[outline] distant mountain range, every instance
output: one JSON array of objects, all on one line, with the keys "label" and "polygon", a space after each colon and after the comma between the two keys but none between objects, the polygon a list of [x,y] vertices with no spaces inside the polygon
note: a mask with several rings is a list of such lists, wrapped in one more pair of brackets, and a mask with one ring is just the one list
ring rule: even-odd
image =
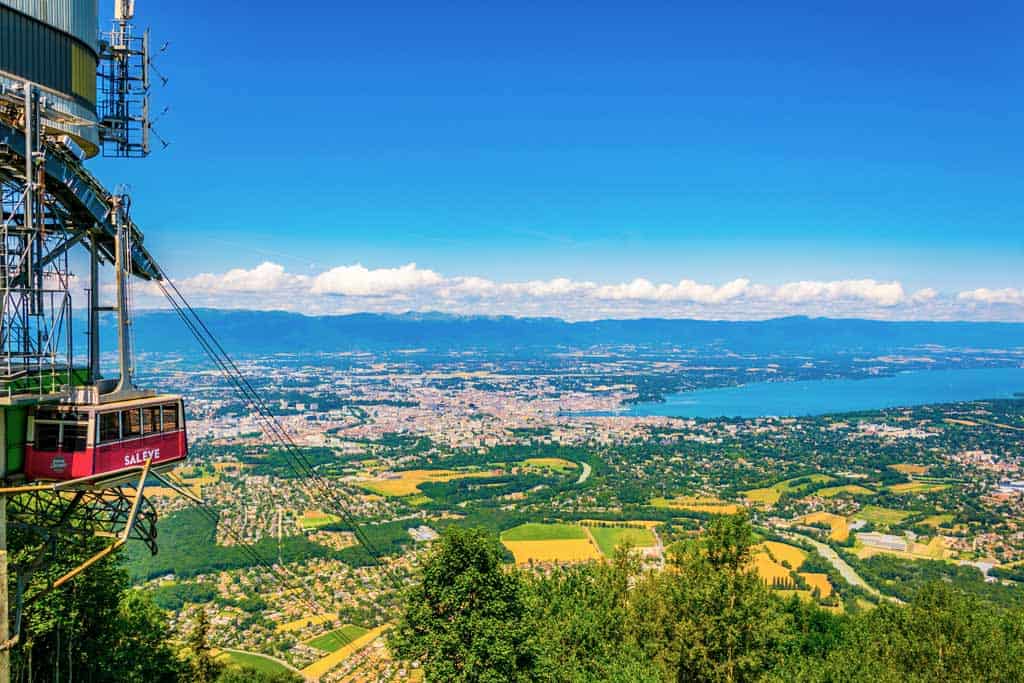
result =
[{"label": "distant mountain range", "polygon": [[[287,312],[202,309],[198,313],[230,353],[272,353],[294,351],[389,351],[420,348],[435,351],[470,349],[510,352],[565,348],[584,348],[602,345],[678,346],[684,348],[720,348],[745,353],[879,353],[929,345],[958,348],[1024,348],[1024,323],[966,322],[892,322],[851,319],[790,317],[759,321],[715,321],[680,319],[642,319],[569,322],[553,318],[462,316],[437,313],[361,314],[330,316],[308,316]],[[164,352],[200,349],[176,314],[168,310],[137,313],[135,327],[136,348],[141,352]],[[105,346],[115,341],[112,326],[105,335]]]}]

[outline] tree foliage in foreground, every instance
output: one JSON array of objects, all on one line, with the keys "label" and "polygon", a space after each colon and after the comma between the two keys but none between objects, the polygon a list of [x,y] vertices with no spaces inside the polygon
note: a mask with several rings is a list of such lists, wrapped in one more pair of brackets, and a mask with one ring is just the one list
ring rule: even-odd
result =
[{"label": "tree foliage in foreground", "polygon": [[425,560],[420,581],[407,593],[404,613],[390,640],[396,657],[421,661],[428,681],[632,682],[865,681],[1024,681],[1024,612],[987,604],[942,582],[928,584],[905,606],[886,603],[868,612],[839,616],[797,599],[783,600],[761,583],[749,566],[753,532],[743,513],[714,521],[700,540],[686,545],[664,572],[644,572],[626,550],[610,562],[577,566],[538,575],[502,566],[500,544],[483,530],[448,529]]},{"label": "tree foliage in foreground", "polygon": [[393,632],[390,645],[398,658],[423,660],[426,675],[432,680],[460,683],[464,682],[499,683],[530,680],[529,673],[534,667],[533,641],[530,634],[523,575],[503,569],[503,550],[495,538],[480,530],[468,530],[452,527],[445,532],[442,542],[436,544],[423,569],[423,580],[412,588],[408,597],[408,607],[401,622]]}]

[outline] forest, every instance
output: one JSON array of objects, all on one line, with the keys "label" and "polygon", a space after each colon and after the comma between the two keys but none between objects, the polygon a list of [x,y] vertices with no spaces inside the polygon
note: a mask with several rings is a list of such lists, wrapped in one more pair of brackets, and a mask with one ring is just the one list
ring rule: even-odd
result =
[{"label": "forest", "polygon": [[611,562],[582,565],[540,573],[505,567],[497,539],[485,530],[450,527],[430,551],[416,583],[406,591],[403,614],[389,639],[394,655],[422,664],[428,681],[496,683],[507,681],[650,683],[677,681],[739,682],[758,681],[1024,681],[1024,610],[990,604],[944,580],[922,581],[905,604],[885,603],[855,614],[836,614],[795,598],[780,599],[748,569],[755,533],[744,513],[713,520],[705,534],[678,549],[667,572],[644,572],[626,548]]}]

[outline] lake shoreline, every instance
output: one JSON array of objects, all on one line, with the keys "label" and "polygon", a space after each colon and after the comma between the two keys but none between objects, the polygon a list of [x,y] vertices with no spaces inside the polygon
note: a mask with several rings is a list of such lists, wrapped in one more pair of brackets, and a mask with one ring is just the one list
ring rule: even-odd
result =
[{"label": "lake shoreline", "polygon": [[1001,367],[903,372],[879,377],[808,380],[789,382],[761,382],[728,387],[695,390],[666,395],[663,400],[629,404],[617,411],[591,411],[566,414],[572,417],[603,417],[614,416],[637,417],[657,416],[691,418],[806,417],[970,401],[1020,399],[1024,393],[1024,367]]}]

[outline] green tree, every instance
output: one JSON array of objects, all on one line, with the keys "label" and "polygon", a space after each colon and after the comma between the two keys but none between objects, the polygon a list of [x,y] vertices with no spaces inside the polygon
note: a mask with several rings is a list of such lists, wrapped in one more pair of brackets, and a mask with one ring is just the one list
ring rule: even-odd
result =
[{"label": "green tree", "polygon": [[213,683],[218,677],[222,670],[222,666],[213,658],[209,642],[209,621],[205,608],[201,607],[197,610],[192,628],[185,641],[188,667],[187,680],[191,683]]},{"label": "green tree", "polygon": [[303,678],[291,672],[280,672],[268,673],[249,667],[228,666],[224,669],[216,680],[216,683],[302,683]]},{"label": "green tree", "polygon": [[[60,541],[52,548],[39,544],[36,538],[13,526],[9,537],[12,565],[25,583],[26,604],[22,618],[20,643],[12,652],[12,680],[41,681],[73,679],[98,682],[127,681],[174,681],[181,667],[169,646],[169,634],[166,616],[147,597],[128,589],[128,577],[121,564],[122,553],[115,553],[99,561],[60,588],[47,589],[54,580],[83,562],[105,546],[107,540],[89,539],[73,543]],[[16,592],[16,582],[12,581],[10,592],[12,599]],[[39,560],[33,573],[28,570]]]},{"label": "green tree", "polygon": [[503,568],[503,549],[495,538],[483,530],[450,527],[434,545],[423,564],[421,580],[408,590],[404,612],[389,638],[392,650],[398,658],[421,661],[428,680],[458,683],[497,683],[532,680],[536,657],[524,595],[524,583],[520,572]]},{"label": "green tree", "polygon": [[884,602],[875,610],[857,616],[846,630],[845,636],[823,659],[818,652],[807,657],[790,659],[771,678],[778,681],[867,681],[882,683],[890,681],[1023,681],[1024,677],[1020,664],[1024,659],[1024,621],[1020,610],[1007,611],[984,603],[940,581],[925,586],[907,607]]},{"label": "green tree", "polygon": [[644,656],[644,651],[628,638],[630,584],[639,575],[639,564],[628,548],[620,548],[612,562],[581,565],[531,578],[530,586],[539,643],[538,678],[559,683],[574,681],[627,681],[634,683],[645,681],[660,681],[658,667]]},{"label": "green tree", "polygon": [[677,681],[719,681],[729,683],[755,680],[771,669],[782,657],[791,637],[791,620],[754,572],[750,571],[749,562],[754,537],[750,523],[744,512],[714,520],[699,544],[695,544],[685,556],[677,559],[680,603],[680,618],[675,634],[678,639],[679,654]]},{"label": "green tree", "polygon": [[180,677],[182,667],[170,645],[171,634],[165,613],[157,607],[149,595],[135,590],[128,590],[123,594],[118,611],[118,618],[116,622],[116,640],[110,654],[111,663],[118,680],[133,683],[171,683]]}]

